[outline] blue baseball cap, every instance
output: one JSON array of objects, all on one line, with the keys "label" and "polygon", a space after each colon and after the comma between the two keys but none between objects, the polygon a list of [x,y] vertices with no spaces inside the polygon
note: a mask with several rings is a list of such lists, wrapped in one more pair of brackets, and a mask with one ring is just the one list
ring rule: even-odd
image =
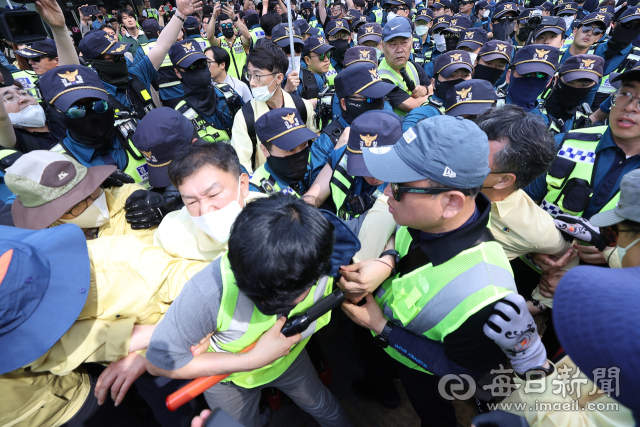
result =
[{"label": "blue baseball cap", "polygon": [[383,29],[382,33],[382,37],[385,42],[390,40],[396,37],[408,38],[412,38],[412,30],[410,22],[407,18],[403,17],[396,17],[395,19],[389,20]]},{"label": "blue baseball cap", "polygon": [[595,12],[603,14],[608,14],[612,19],[615,14],[615,8],[612,6],[599,6]]},{"label": "blue baseball cap", "polygon": [[326,25],[325,32],[327,36],[334,35],[340,31],[345,31],[350,33],[350,29],[349,24],[345,19],[335,19],[337,20],[332,20]]},{"label": "blue baseball cap", "polygon": [[470,49],[473,51],[482,47],[488,40],[488,36],[486,31],[483,28],[478,27],[474,28],[468,28],[461,32],[459,41],[457,45],[456,49],[460,50],[461,47],[465,47]]},{"label": "blue baseball cap", "polygon": [[416,15],[415,20],[416,22],[420,20],[425,21],[428,23],[432,21],[434,17],[433,16],[433,12],[431,9],[427,8],[423,8],[418,11]]},{"label": "blue baseball cap", "polygon": [[503,3],[495,7],[494,14],[493,13],[492,21],[497,19],[509,13],[513,13],[513,16],[518,16],[520,13],[515,3],[507,2],[508,3]]},{"label": "blue baseball cap", "polygon": [[485,80],[471,79],[462,82],[449,89],[445,98],[445,114],[450,116],[479,115],[497,103],[497,96],[494,88],[492,84]]},{"label": "blue baseball cap", "polygon": [[[289,28],[288,24],[282,23],[275,26],[272,30],[272,41],[281,47],[289,46],[290,42],[289,37]],[[301,45],[305,43],[302,38],[300,28],[296,25],[292,25],[293,33],[293,38],[294,44],[299,44]]]},{"label": "blue baseball cap", "polygon": [[440,115],[421,120],[413,127],[408,129],[396,145],[363,149],[363,154],[366,166],[374,177],[385,182],[404,183],[429,179],[457,189],[470,189],[480,187],[490,172],[488,164],[489,144],[487,136],[474,122],[458,117]]},{"label": "blue baseball cap", "polygon": [[65,112],[79,99],[88,98],[102,99],[109,102],[109,96],[104,86],[97,73],[93,69],[78,65],[67,65],[57,67],[46,72],[40,78],[40,87],[42,95],[46,102],[53,105],[58,109]]},{"label": "blue baseball cap", "polygon": [[594,12],[588,15],[580,21],[579,25],[581,26],[594,23],[599,23],[603,25],[605,30],[609,27],[611,20],[611,16],[607,13]]},{"label": "blue baseball cap", "polygon": [[465,14],[459,14],[452,17],[449,22],[449,27],[444,28],[443,31],[453,32],[458,33],[465,29],[468,29],[472,27],[471,19]]},{"label": "blue baseball cap", "polygon": [[326,38],[323,36],[310,36],[304,43],[304,48],[302,54],[304,56],[308,56],[311,52],[315,53],[319,55],[323,54],[330,50],[335,49],[334,47],[328,44]]},{"label": "blue baseball cap", "polygon": [[307,34],[310,29],[312,28],[304,18],[299,18],[292,22],[299,28],[301,34]]},{"label": "blue baseball cap", "polygon": [[372,47],[364,46],[360,45],[348,49],[345,53],[343,63],[345,68],[350,65],[359,62],[368,62],[377,66],[377,58],[376,49]]},{"label": "blue baseball cap", "polygon": [[473,64],[470,57],[469,52],[461,50],[454,50],[452,51],[446,52],[437,57],[434,64],[434,75],[441,75],[446,78],[450,76],[454,72],[459,69],[465,69],[472,73],[473,73]]},{"label": "blue baseball cap", "polygon": [[113,42],[108,34],[103,31],[93,31],[86,34],[80,42],[78,47],[82,54],[84,59],[95,59],[99,56],[104,54],[117,55],[123,55],[127,52],[131,45],[132,44],[127,43]]},{"label": "blue baseball cap", "polygon": [[168,187],[171,183],[168,176],[168,168],[176,152],[190,144],[194,135],[194,124],[177,110],[167,107],[160,107],[152,110],[138,123],[137,128],[132,137],[132,141],[137,149],[143,154],[148,166],[149,183],[152,187],[159,188]]},{"label": "blue baseball cap", "polygon": [[312,140],[319,136],[307,127],[296,108],[280,108],[271,110],[266,113],[257,119],[255,125],[256,136],[263,142],[270,143],[283,150],[289,151],[307,141]]},{"label": "blue baseball cap", "polygon": [[194,17],[192,16],[188,16],[185,20],[183,26],[183,28],[188,29],[196,29],[200,27],[198,20]]},{"label": "blue baseball cap", "polygon": [[544,10],[551,12],[553,12],[554,6],[554,4],[553,3],[549,1],[545,1],[540,7]]},{"label": "blue baseball cap", "polygon": [[77,225],[63,224],[58,226],[36,231],[14,227],[0,226],[0,299],[0,345],[0,374],[5,374],[31,363],[42,356],[65,334],[78,318],[90,292],[90,264],[85,235]]},{"label": "blue baseball cap", "polygon": [[379,24],[375,23],[366,23],[359,28],[357,33],[358,43],[361,44],[367,41],[372,41],[376,43],[382,42],[382,33],[383,29]]},{"label": "blue baseball cap", "polygon": [[511,60],[511,56],[514,48],[512,44],[507,41],[496,40],[492,40],[485,43],[478,54],[478,57],[480,57],[485,61],[489,61],[497,59],[505,59],[508,64]]},{"label": "blue baseball cap", "polygon": [[558,17],[555,25],[549,25],[541,24],[536,27],[534,34],[534,40],[543,33],[547,32],[551,32],[556,34],[560,34],[564,36],[566,32],[566,23],[564,19]]},{"label": "blue baseball cap", "polygon": [[141,25],[142,28],[144,32],[147,32],[155,34],[161,31],[161,28],[157,20],[152,18],[147,18]]},{"label": "blue baseball cap", "polygon": [[588,79],[598,83],[602,77],[605,59],[597,55],[581,54],[583,55],[576,55],[569,58],[563,63],[558,72],[565,82],[567,82],[579,79]]},{"label": "blue baseball cap", "polygon": [[347,157],[347,174],[353,176],[372,177],[365,164],[362,153],[364,148],[375,147],[390,146],[395,144],[402,136],[402,120],[394,112],[379,110],[372,110],[364,113],[357,117],[351,124],[346,153]]},{"label": "blue baseball cap", "polygon": [[437,34],[436,30],[442,30],[448,27],[450,23],[451,19],[451,16],[447,15],[443,15],[436,18],[432,27],[431,30],[433,34]]},{"label": "blue baseball cap", "polygon": [[46,40],[34,42],[32,45],[16,51],[14,53],[17,55],[27,58],[27,59],[32,58],[46,56],[58,57],[55,41],[50,39],[44,39]]},{"label": "blue baseball cap", "polygon": [[204,59],[207,60],[207,58],[204,54],[197,40],[190,39],[186,39],[175,43],[170,48],[168,54],[172,63],[176,67],[180,67],[184,68],[188,67],[198,60]]},{"label": "blue baseball cap", "polygon": [[437,0],[430,6],[429,7],[434,9],[445,8],[452,9],[452,5],[450,1],[448,0]]},{"label": "blue baseball cap", "polygon": [[576,14],[578,10],[578,6],[577,3],[573,2],[566,2],[558,8],[556,15],[561,16],[561,14],[566,15],[571,15]]},{"label": "blue baseball cap", "polygon": [[539,72],[544,73],[550,76],[554,75],[557,66],[559,62],[559,49],[555,47],[547,45],[534,44],[525,46],[518,50],[513,60],[513,64],[517,73],[521,75],[534,72]]},{"label": "blue baseball cap", "polygon": [[393,90],[397,86],[385,82],[379,77],[378,73],[377,66],[368,62],[358,62],[347,67],[335,77],[335,89],[338,100],[355,94],[359,94],[366,97],[377,99],[383,97]]},{"label": "blue baseball cap", "polygon": [[618,18],[617,22],[622,23],[630,22],[631,21],[640,19],[640,8],[636,6],[634,7],[627,7],[627,8],[623,14]]}]

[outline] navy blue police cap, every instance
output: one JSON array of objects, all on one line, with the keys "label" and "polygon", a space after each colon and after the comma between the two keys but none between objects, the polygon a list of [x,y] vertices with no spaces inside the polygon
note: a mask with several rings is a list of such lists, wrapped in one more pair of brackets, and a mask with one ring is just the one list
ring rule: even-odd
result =
[{"label": "navy blue police cap", "polygon": [[84,59],[95,59],[104,54],[115,55],[123,55],[127,52],[131,45],[132,44],[112,41],[111,36],[103,31],[93,31],[86,34],[80,42],[78,47],[81,52]]},{"label": "navy blue police cap", "polygon": [[534,44],[525,46],[518,50],[513,60],[513,64],[517,73],[521,75],[536,72],[544,73],[550,76],[554,75],[557,66],[559,62],[559,49],[555,47],[547,45]]},{"label": "navy blue police cap", "polygon": [[461,47],[465,47],[470,49],[473,51],[482,47],[488,40],[488,36],[486,31],[483,28],[478,27],[467,29],[461,32],[458,44],[456,48],[458,51]]},{"label": "navy blue police cap", "polygon": [[603,75],[603,71],[605,59],[597,55],[581,54],[583,55],[576,55],[569,58],[563,63],[558,72],[565,82],[581,79],[588,79],[598,83],[601,79]]},{"label": "navy blue police cap", "polygon": [[23,49],[17,50],[14,53],[17,55],[27,58],[27,59],[45,56],[58,57],[55,41],[50,39],[44,39],[46,40],[34,42],[31,46],[27,46]]},{"label": "navy blue police cap", "polygon": [[172,64],[176,67],[186,68],[193,64],[195,61],[203,59],[207,60],[207,56],[203,53],[198,41],[191,39],[186,39],[175,43],[171,46],[168,53]]},{"label": "navy blue police cap", "polygon": [[321,55],[335,48],[329,44],[324,36],[310,36],[304,43],[303,56],[310,56],[311,51],[316,54]]},{"label": "navy blue police cap", "polygon": [[383,97],[393,90],[395,86],[382,80],[378,74],[377,66],[368,62],[361,62],[353,64],[346,68],[335,77],[335,83],[336,95],[341,99],[355,94],[359,94],[365,97],[377,99]]},{"label": "navy blue police cap", "polygon": [[289,151],[307,141],[315,139],[318,135],[307,127],[296,108],[280,108],[271,110],[260,117],[256,120],[255,127],[256,134],[261,141],[272,144],[283,150]]},{"label": "navy blue police cap", "polygon": [[452,116],[479,115],[497,103],[497,96],[494,88],[492,84],[485,80],[475,79],[471,79],[462,82],[449,89],[445,98],[445,114]]},{"label": "navy blue police cap", "polygon": [[367,41],[372,41],[378,43],[382,42],[382,28],[379,24],[375,23],[366,23],[359,28],[357,35],[358,39],[358,43],[361,44]]},{"label": "navy blue police cap", "polygon": [[[272,41],[281,47],[289,46],[290,42],[289,32],[289,28],[288,24],[282,23],[275,26],[272,30]],[[293,36],[294,44],[303,44],[304,42],[302,38],[300,28],[296,25],[292,25],[293,32]]]},{"label": "navy blue police cap", "polygon": [[343,63],[345,67],[358,62],[368,62],[374,65],[377,65],[377,56],[376,49],[372,47],[366,46],[356,46],[348,49],[345,53]]},{"label": "navy blue police cap", "polygon": [[65,112],[77,101],[81,99],[92,98],[102,99],[108,102],[109,96],[103,85],[97,73],[92,69],[78,65],[65,65],[49,70],[40,77],[40,86],[43,97],[47,103],[52,105],[61,111]]},{"label": "navy blue police cap", "polygon": [[449,77],[454,72],[459,69],[465,69],[472,73],[473,73],[473,64],[470,57],[469,52],[458,50],[453,50],[442,54],[437,58],[434,64],[434,75],[441,75],[445,78]]},{"label": "navy blue police cap", "polygon": [[343,19],[337,19],[335,20],[331,20],[326,26],[325,32],[327,36],[334,35],[341,31],[345,31],[350,33],[350,29],[349,25],[347,21]]}]

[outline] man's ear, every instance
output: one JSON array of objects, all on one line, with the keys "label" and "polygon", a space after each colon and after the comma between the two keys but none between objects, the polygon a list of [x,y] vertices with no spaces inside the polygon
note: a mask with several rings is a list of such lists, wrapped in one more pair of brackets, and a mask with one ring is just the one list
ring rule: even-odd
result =
[{"label": "man's ear", "polygon": [[244,199],[248,196],[250,191],[249,188],[249,175],[245,173],[240,174],[240,183],[242,198]]},{"label": "man's ear", "polygon": [[177,68],[174,68],[174,71],[176,75],[179,79],[183,79],[181,77],[181,75]]},{"label": "man's ear", "polygon": [[260,149],[265,157],[266,158],[270,157],[271,155],[264,145],[261,142],[260,147]]},{"label": "man's ear", "polygon": [[504,189],[509,187],[516,182],[516,175],[511,173],[504,173],[506,174],[501,174],[500,179],[493,187],[494,189],[499,190]]},{"label": "man's ear", "polygon": [[446,219],[452,218],[456,215],[463,209],[465,201],[465,196],[462,192],[456,191],[452,191],[444,194],[442,198],[442,205],[443,211],[442,216]]},{"label": "man's ear", "polygon": [[345,98],[341,98],[343,99],[340,99],[340,105],[342,108],[342,109],[346,111],[346,105]]},{"label": "man's ear", "polygon": [[507,69],[509,70],[507,71],[505,80],[508,85],[510,82],[510,78],[512,73],[511,69]]}]

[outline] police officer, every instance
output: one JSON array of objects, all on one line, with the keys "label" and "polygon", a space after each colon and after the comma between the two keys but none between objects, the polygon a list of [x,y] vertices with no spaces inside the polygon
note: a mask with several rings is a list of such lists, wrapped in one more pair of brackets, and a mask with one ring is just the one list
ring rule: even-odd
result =
[{"label": "police officer", "polygon": [[245,22],[251,36],[251,40],[252,46],[256,46],[257,42],[261,39],[265,37],[265,33],[263,29],[260,24],[260,17],[257,13],[253,13],[248,16],[245,13]]},{"label": "police officer", "polygon": [[474,120],[480,115],[489,109],[495,106],[497,102],[497,96],[490,82],[483,80],[470,79],[457,84],[450,89],[447,93],[444,105],[445,109],[445,114],[451,116],[461,116],[467,119]]},{"label": "police officer", "polygon": [[[441,33],[444,36],[446,49],[448,51],[455,50],[459,40],[461,36],[461,32],[467,29],[472,27],[470,19],[465,15],[456,15],[451,18],[448,26],[443,29]],[[430,75],[428,71],[425,66],[425,71]]]},{"label": "police officer", "polygon": [[385,103],[384,99],[395,87],[381,79],[374,64],[365,61],[352,64],[336,77],[336,97],[339,101],[341,114],[328,125],[324,127],[312,146],[310,160],[311,182],[313,182],[327,162],[330,154],[334,149],[343,131],[359,116],[367,111],[374,110],[382,110]]},{"label": "police officer", "polygon": [[308,129],[295,108],[278,108],[270,111],[260,117],[256,122],[256,133],[261,142],[260,148],[267,161],[250,176],[250,190],[270,194],[278,192],[295,195],[299,197],[304,194],[310,185],[307,168],[310,148],[317,135]]},{"label": "police officer", "polygon": [[335,48],[331,60],[331,64],[338,74],[344,69],[344,55],[349,48],[352,40],[348,22],[343,19],[337,19],[329,22],[325,28],[325,33],[329,44]]},{"label": "police officer", "polygon": [[480,0],[474,7],[474,11],[472,16],[471,14],[471,20],[474,27],[479,27],[485,29],[485,31],[491,32],[489,14],[490,16],[491,10],[489,3],[485,0]]},{"label": "police officer", "polygon": [[305,42],[310,36],[318,35],[321,33],[317,29],[310,26],[304,18],[300,18],[293,21],[293,24],[297,26],[300,31],[300,35]]},{"label": "police officer", "polygon": [[[343,286],[349,291],[371,293],[363,307],[353,304],[345,306],[345,312],[358,324],[365,327],[366,334],[358,334],[359,343],[368,356],[365,365],[366,380],[357,380],[352,386],[357,395],[369,400],[382,401],[383,391],[393,387],[392,377],[383,367],[388,364],[389,358],[375,350],[369,330],[373,330],[376,342],[391,357],[412,405],[421,419],[423,426],[451,426],[456,424],[455,411],[438,391],[439,378],[433,374],[431,363],[416,364],[400,346],[389,346],[389,338],[395,328],[403,328],[443,344],[445,352],[456,365],[472,371],[472,376],[485,374],[504,360],[499,347],[477,334],[477,328],[491,316],[494,303],[516,290],[510,266],[501,246],[489,236],[490,201],[479,192],[490,170],[488,165],[489,147],[487,136],[472,122],[459,117],[439,116],[421,121],[389,149],[363,148],[365,165],[375,178],[391,183],[385,190],[393,216],[399,227],[395,235],[395,249],[383,252],[378,260],[364,261],[341,270]],[[358,283],[358,274],[366,265],[378,270],[367,283]],[[370,318],[382,321],[372,325],[365,317],[375,309],[374,302],[381,307],[385,319],[377,315]],[[429,290],[408,283],[429,283]],[[464,141],[464,150],[452,150]],[[431,317],[437,305],[438,316]]]},{"label": "police officer", "polygon": [[427,76],[419,72],[416,66],[409,61],[412,34],[410,22],[402,16],[389,21],[383,30],[384,52],[385,56],[381,61],[378,68],[378,72],[381,78],[397,86],[400,90],[396,91],[388,98],[396,113],[403,118],[408,112],[427,101],[427,87],[431,84]]},{"label": "police officer", "polygon": [[133,181],[145,185],[148,180],[147,166],[142,155],[129,140],[135,129],[135,122],[129,120],[116,124],[114,106],[108,93],[105,89],[96,73],[88,68],[76,65],[60,66],[46,73],[41,77],[43,97],[50,107],[48,112],[67,129],[67,136],[57,145],[53,147],[51,151],[67,154],[84,166],[113,165],[131,177]]},{"label": "police officer", "polygon": [[183,29],[185,34],[185,38],[195,40],[199,43],[201,48],[203,51],[210,46],[209,40],[203,37],[201,33],[201,26],[199,20],[193,16],[188,16],[183,25]]},{"label": "police officer", "polygon": [[449,0],[438,0],[433,3],[429,8],[433,9],[433,14],[434,18],[446,15],[450,16],[453,15],[453,6]]},{"label": "police officer", "polygon": [[[640,167],[640,144],[638,128],[640,121],[640,107],[634,97],[639,96],[640,78],[640,66],[621,74],[612,80],[621,82],[620,88],[614,97],[609,119],[609,125],[589,128],[566,133],[556,159],[549,172],[538,178],[525,190],[533,200],[541,202],[540,206],[554,217],[561,213],[581,217],[588,220],[595,214],[613,209],[618,202],[620,181],[625,174]],[[608,258],[594,246],[585,246],[577,244],[573,247],[578,250],[578,255],[583,262],[594,264],[605,264]]]},{"label": "police officer", "polygon": [[381,8],[377,5],[375,0],[367,0],[367,8],[363,14],[368,16],[370,22],[374,22],[379,25],[384,26],[383,21],[383,12]]},{"label": "police officer", "polygon": [[313,11],[313,6],[311,2],[307,1],[303,1],[300,6],[300,13],[308,23],[312,27],[317,29],[322,30],[322,27],[318,21]]},{"label": "police officer", "polygon": [[[300,75],[298,71],[294,66],[300,63],[302,53],[304,46],[304,42],[301,36],[299,27],[295,25],[292,26],[294,47],[294,52],[291,52],[291,49],[288,24],[282,23],[273,28],[272,35],[272,41],[283,50],[287,57],[289,64],[284,84],[284,90],[288,92],[295,92],[300,85]],[[296,61],[294,64],[294,56]]]},{"label": "police officer", "polygon": [[568,48],[563,48],[563,54],[561,60],[562,63],[573,55],[594,54],[596,50],[598,41],[602,39],[610,25],[610,18],[608,14],[592,13],[587,16],[574,27],[572,34],[573,40]]},{"label": "police officer", "polygon": [[428,96],[428,100],[422,105],[409,112],[405,117],[403,121],[403,130],[405,131],[414,126],[422,119],[435,116],[440,115],[445,113],[444,103],[448,93],[452,87],[460,83],[465,80],[471,80],[473,72],[473,63],[468,52],[460,50],[454,50],[443,54],[438,57],[435,62],[434,93]]},{"label": "police officer", "polygon": [[519,14],[515,3],[506,2],[495,7],[491,21],[491,26],[493,34],[493,40],[499,40],[506,41],[511,39],[514,35],[517,18]]},{"label": "police officer", "polygon": [[540,24],[535,30],[533,40],[535,44],[543,44],[559,48],[564,53],[567,48],[564,48],[566,36],[566,25],[564,19],[555,16],[555,19],[551,18],[553,22],[549,22],[546,24]]},{"label": "police officer", "polygon": [[429,8],[424,8],[419,10],[415,17],[415,33],[420,39],[420,46],[419,50],[416,50],[414,45],[414,53],[418,53],[422,55],[425,63],[431,60],[432,47],[431,44],[431,37],[429,31],[433,24],[433,13]]},{"label": "police officer", "polygon": [[381,59],[382,53],[382,33],[383,29],[379,24],[373,23],[367,23],[360,27],[358,31],[358,46],[362,46],[374,48],[376,53],[376,63]]},{"label": "police officer", "polygon": [[443,15],[434,19],[431,30],[433,37],[433,46],[430,53],[425,54],[425,58],[426,57],[430,58],[430,61],[426,61],[424,65],[425,71],[429,70],[429,64],[435,60],[439,55],[447,51],[446,43],[444,35],[442,31],[449,26],[449,24],[451,17],[447,15]]},{"label": "police officer", "polygon": [[[29,64],[33,70],[33,72],[39,76],[59,65],[58,55],[55,41],[50,39],[46,39],[42,41],[34,42],[30,47],[28,46],[22,49],[14,51],[15,55],[21,56],[28,60]],[[14,73],[14,79],[20,79],[19,73]]]},{"label": "police officer", "polygon": [[[331,53],[335,48],[329,45],[323,36],[312,36],[305,41],[302,53],[301,72],[301,83],[297,88],[297,92],[303,99],[316,99],[328,84],[333,85],[333,78],[331,78],[331,83],[328,83],[328,78],[327,74],[332,70],[331,65]],[[333,70],[332,76],[335,77],[335,70]]]},{"label": "police officer", "polygon": [[[208,39],[212,46],[216,46],[224,48],[229,54],[231,58],[231,65],[227,73],[236,78],[242,79],[242,71],[246,63],[248,50],[251,44],[251,36],[245,24],[239,18],[236,14],[230,15],[226,13],[220,13],[220,2],[214,6],[214,10],[212,19],[217,19],[223,34],[223,38],[218,38],[215,32],[215,28],[212,24],[208,28]],[[225,9],[230,13],[233,11],[228,7]],[[240,31],[240,36],[237,35],[236,28]]]},{"label": "police officer", "polygon": [[476,63],[474,69],[474,78],[486,80],[496,86],[502,78],[506,75],[506,71],[513,55],[514,46],[507,42],[492,40],[485,43],[480,50],[476,59]]},{"label": "police officer", "polygon": [[459,41],[456,47],[457,50],[463,50],[469,52],[471,61],[474,65],[482,47],[488,40],[486,31],[481,28],[469,28],[462,31],[460,37]]},{"label": "police officer", "polygon": [[347,137],[347,143],[331,152],[328,162],[313,184],[307,195],[315,197],[315,206],[322,206],[328,198],[330,203],[324,204],[344,220],[357,218],[369,211],[383,191],[387,184],[372,177],[366,168],[362,155],[362,150],[367,147],[382,147],[392,145],[402,137],[402,127],[400,118],[393,112],[373,110],[363,113],[353,121],[343,137]]},{"label": "police officer", "polygon": [[558,9],[556,15],[564,19],[567,29],[566,35],[568,38],[571,34],[573,26],[573,23],[576,17],[578,11],[578,7],[577,3],[573,2],[564,2]]},{"label": "police officer", "polygon": [[537,9],[530,8],[522,11],[519,15],[517,19],[515,29],[515,33],[512,38],[512,42],[517,50],[521,47],[525,45],[529,36],[531,29],[528,25],[528,20],[531,16],[532,12]]},{"label": "police officer", "polygon": [[566,60],[559,70],[555,82],[545,100],[542,110],[548,117],[550,125],[550,130],[554,135],[562,134],[571,130],[590,126],[589,117],[592,113],[589,105],[583,102],[594,86],[600,81],[605,60],[597,55],[575,55]]},{"label": "police officer", "polygon": [[403,17],[408,18],[410,14],[411,10],[411,2],[407,0],[390,0],[383,5],[387,14],[387,23],[391,20],[397,17]]},{"label": "police officer", "polygon": [[558,65],[559,49],[550,46],[533,44],[522,47],[515,55],[512,64],[507,72],[506,81],[509,85],[505,100],[506,104],[514,104],[519,106],[529,113],[540,115],[548,126],[548,119],[538,108],[538,99],[546,88],[550,85],[553,76]]},{"label": "police officer", "polygon": [[360,16],[360,17],[352,22],[351,25],[352,38],[353,42],[352,43],[352,47],[357,45],[359,44],[358,35],[359,29],[365,24],[369,22],[367,17],[365,16]]},{"label": "police officer", "polygon": [[197,132],[200,137],[210,142],[229,140],[235,114],[244,103],[241,97],[227,85],[213,85],[208,65],[208,57],[200,50],[200,46],[195,40],[187,39],[172,45],[169,54],[175,73],[181,81],[184,92],[184,99],[177,104],[175,109],[192,121]]}]

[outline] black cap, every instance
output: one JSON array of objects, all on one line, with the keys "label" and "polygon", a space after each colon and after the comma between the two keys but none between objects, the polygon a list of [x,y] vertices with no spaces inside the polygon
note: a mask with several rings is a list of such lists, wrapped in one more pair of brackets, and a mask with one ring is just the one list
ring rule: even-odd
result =
[{"label": "black cap", "polygon": [[319,55],[323,54],[330,50],[335,49],[334,47],[328,44],[324,36],[311,36],[304,42],[304,46],[302,54],[304,56],[309,56],[309,52],[313,52]]},{"label": "black cap", "polygon": [[345,67],[358,62],[368,62],[372,64],[377,65],[377,56],[375,48],[366,46],[359,45],[348,49],[345,53],[343,63]]},{"label": "black cap", "polygon": [[13,52],[17,55],[24,57],[28,59],[48,55],[46,56],[58,57],[57,50],[54,40],[48,39],[44,39],[46,40],[34,42],[30,47],[28,46],[22,49]]},{"label": "black cap", "polygon": [[260,141],[270,143],[283,150],[289,151],[307,141],[317,138],[317,134],[308,129],[296,108],[281,108],[271,110],[264,114],[255,121],[255,131]]},{"label": "black cap", "polygon": [[454,72],[459,69],[465,69],[472,73],[473,73],[473,63],[472,63],[468,52],[460,50],[452,50],[454,51],[449,51],[442,54],[436,58],[434,66],[434,75],[441,75],[445,78],[449,77]]},{"label": "black cap", "polygon": [[[618,74],[614,77],[610,79],[610,83],[615,87],[612,83],[625,80],[640,81],[640,65],[639,65],[622,73]],[[612,75],[616,73],[612,73],[611,77]]]},{"label": "black cap", "polygon": [[335,19],[337,20],[332,20],[326,25],[325,32],[327,36],[334,35],[340,31],[345,31],[350,33],[350,29],[349,25],[347,21],[343,19]]},{"label": "black cap", "polygon": [[373,41],[377,43],[382,42],[382,28],[379,24],[375,23],[366,23],[359,28],[357,35],[358,39],[358,43],[363,43],[367,41]]},{"label": "black cap", "polygon": [[338,100],[354,94],[359,94],[366,97],[378,99],[383,97],[393,90],[396,86],[385,82],[378,76],[377,66],[368,62],[359,62],[343,69],[335,78],[335,89]]},{"label": "black cap", "polygon": [[191,143],[194,131],[194,126],[191,121],[178,111],[168,107],[160,107],[152,110],[138,123],[137,128],[132,137],[132,141],[137,149],[143,154],[148,166],[149,183],[151,187],[160,188],[166,187],[171,184],[168,175],[168,169],[175,153]]},{"label": "black cap", "polygon": [[307,1],[303,1],[300,6],[301,9],[313,9],[313,6],[311,2]]},{"label": "black cap", "polygon": [[517,73],[522,75],[534,72],[541,72],[553,77],[559,61],[559,49],[555,47],[547,45],[534,44],[525,46],[518,50],[513,60],[513,64]]},{"label": "black cap", "polygon": [[66,112],[76,101],[86,98],[95,98],[109,101],[109,96],[102,83],[97,73],[93,69],[78,65],[67,65],[54,68],[44,73],[40,78],[40,87],[43,97],[48,104],[52,104],[59,110]]},{"label": "black cap", "polygon": [[123,55],[127,52],[131,45],[132,44],[127,43],[113,42],[110,35],[103,31],[91,31],[85,35],[83,39],[80,42],[78,47],[82,54],[84,59],[94,59],[103,54],[118,55]]},{"label": "black cap", "polygon": [[191,39],[186,39],[173,44],[169,50],[168,54],[172,63],[176,67],[186,68],[193,64],[196,61],[202,59],[207,59],[202,50],[198,41]]},{"label": "black cap", "polygon": [[511,60],[512,53],[514,48],[512,44],[506,41],[496,40],[492,40],[485,43],[479,53],[478,52],[478,57],[480,57],[485,61],[489,61],[497,59],[505,59],[509,63]]},{"label": "black cap", "polygon": [[461,82],[449,89],[446,95],[445,104],[445,111],[446,115],[454,116],[473,115],[478,115],[494,105],[497,101],[497,96],[494,88],[492,84],[486,80],[472,79]]},{"label": "black cap", "polygon": [[460,49],[462,47],[466,47],[475,50],[480,48],[488,41],[488,37],[487,33],[482,27],[476,27],[467,29],[461,32],[459,41],[456,49]]},{"label": "black cap", "polygon": [[366,167],[362,152],[363,148],[367,148],[387,146],[393,145],[402,138],[403,133],[402,128],[402,120],[394,112],[379,110],[372,110],[364,113],[357,117],[351,124],[346,153],[347,157],[347,172],[349,176],[371,177],[372,175]]},{"label": "black cap", "polygon": [[562,65],[558,72],[560,76],[562,76],[565,82],[567,82],[579,79],[590,79],[597,83],[599,82],[603,74],[604,60],[602,57],[596,55],[582,54],[583,55],[570,56]]}]

